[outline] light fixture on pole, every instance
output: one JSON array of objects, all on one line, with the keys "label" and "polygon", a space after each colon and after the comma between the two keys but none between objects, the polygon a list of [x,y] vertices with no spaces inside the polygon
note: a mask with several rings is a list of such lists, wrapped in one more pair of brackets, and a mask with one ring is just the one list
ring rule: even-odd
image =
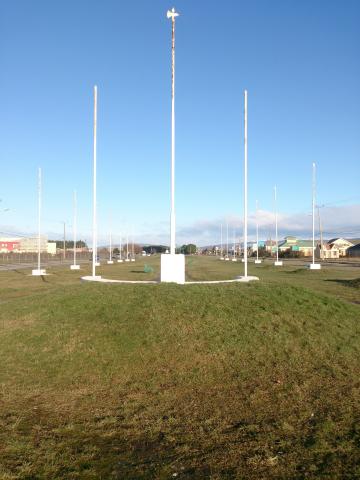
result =
[{"label": "light fixture on pole", "polygon": [[258,218],[258,200],[256,200],[256,257],[255,264],[261,264],[262,262],[260,258],[259,260],[259,237]]},{"label": "light fixture on pole", "polygon": [[32,274],[33,276],[37,276],[46,275],[46,271],[45,269],[41,269],[41,216],[42,198],[41,193],[42,195],[42,172],[40,166],[38,169],[38,243],[38,260],[37,269],[32,269]]},{"label": "light fixture on pole", "polygon": [[73,270],[79,270],[81,266],[76,264],[76,255],[77,245],[76,247],[77,241],[77,194],[76,190],[74,190],[73,195],[73,265],[70,265],[70,269]]},{"label": "light fixture on pole", "polygon": [[[312,165],[312,250],[313,248],[312,262],[309,266],[310,270],[317,270],[321,269],[321,264],[319,263],[315,263],[315,213],[316,191],[316,165],[314,162]],[[320,245],[320,253],[322,250],[322,245]]]},{"label": "light fixture on pole", "polygon": [[276,261],[274,262],[274,266],[282,266],[284,262],[280,261],[279,262],[279,258],[278,254],[279,252],[278,245],[278,224],[277,205],[277,188],[275,185],[274,190],[274,200],[275,220],[275,227],[276,255]]},{"label": "light fixture on pole", "polygon": [[172,20],[172,39],[171,56],[172,60],[171,65],[171,198],[170,221],[170,255],[165,254],[161,255],[161,281],[166,282],[185,283],[185,258],[183,254],[176,254],[176,244],[175,233],[176,229],[175,214],[175,19],[179,14],[173,9],[167,11],[167,18]]}]

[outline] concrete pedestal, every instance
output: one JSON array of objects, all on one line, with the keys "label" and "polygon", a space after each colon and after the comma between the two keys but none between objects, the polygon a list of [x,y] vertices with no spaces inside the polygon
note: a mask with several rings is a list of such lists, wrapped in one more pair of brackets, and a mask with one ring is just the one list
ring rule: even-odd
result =
[{"label": "concrete pedestal", "polygon": [[130,262],[130,259],[126,258],[125,261],[126,262]]},{"label": "concrete pedestal", "polygon": [[241,263],[245,263],[245,259],[243,257],[241,261],[243,262]]},{"label": "concrete pedestal", "polygon": [[131,258],[131,262],[135,262],[135,258]]},{"label": "concrete pedestal", "polygon": [[118,259],[117,262],[118,263],[123,263],[123,260],[122,259]]},{"label": "concrete pedestal", "polygon": [[261,264],[262,262],[262,260],[258,259],[260,260],[255,260],[255,264]]},{"label": "concrete pedestal", "polygon": [[108,264],[112,264],[115,263],[111,260],[108,260],[107,263]]},{"label": "concrete pedestal", "polygon": [[70,265],[70,269],[73,270],[80,270],[80,265]]},{"label": "concrete pedestal", "polygon": [[161,254],[161,282],[172,282],[180,284],[185,284],[185,256],[182,254]]},{"label": "concrete pedestal", "polygon": [[225,261],[229,261],[230,260],[229,257],[225,257]]},{"label": "concrete pedestal", "polygon": [[232,262],[237,262],[237,259],[236,258],[232,258]]},{"label": "concrete pedestal", "polygon": [[220,257],[220,260],[225,260],[224,257]]},{"label": "concrete pedestal", "polygon": [[283,262],[281,261],[275,261],[274,264],[274,266],[283,266]]},{"label": "concrete pedestal", "polygon": [[33,269],[32,271],[32,275],[35,276],[39,276],[46,275],[46,269]]},{"label": "concrete pedestal", "polygon": [[320,270],[321,268],[321,264],[315,263],[313,264],[312,262],[309,266],[309,269],[312,270]]},{"label": "concrete pedestal", "polygon": [[100,262],[96,262],[95,265],[97,267],[99,267],[101,265]]}]

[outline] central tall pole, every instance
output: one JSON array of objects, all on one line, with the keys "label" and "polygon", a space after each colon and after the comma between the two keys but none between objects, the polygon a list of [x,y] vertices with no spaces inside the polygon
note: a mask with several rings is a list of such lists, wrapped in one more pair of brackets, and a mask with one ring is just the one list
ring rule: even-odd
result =
[{"label": "central tall pole", "polygon": [[316,166],[314,162],[312,165],[312,218],[312,239],[313,257],[312,262],[314,266],[315,263],[315,211],[316,191]]},{"label": "central tall pole", "polygon": [[256,257],[257,263],[259,260],[259,239],[258,230],[259,232],[258,225],[258,200],[256,200],[256,237],[257,253]]},{"label": "central tall pole", "polygon": [[93,244],[92,267],[92,276],[95,277],[96,275],[97,248],[97,224],[96,207],[97,203],[96,198],[96,191],[97,181],[96,183],[97,165],[97,86],[94,86],[94,122],[93,145]]},{"label": "central tall pole", "polygon": [[42,174],[41,169],[39,166],[38,173],[38,270],[40,273],[41,265],[41,208],[42,178]]},{"label": "central tall pole", "polygon": [[175,254],[175,244],[176,246],[175,235],[176,224],[175,215],[175,17],[179,15],[177,14],[174,8],[172,10],[167,12],[167,17],[172,19],[172,73],[171,77],[172,81],[171,90],[171,202],[170,225],[170,254]]},{"label": "central tall pole", "polygon": [[247,245],[247,214],[248,216],[247,208],[248,210],[247,201],[247,158],[248,154],[247,149],[247,89],[244,92],[244,275],[246,279],[248,272]]},{"label": "central tall pole", "polygon": [[73,246],[74,250],[73,251],[73,256],[74,260],[73,261],[74,266],[76,266],[76,253],[77,233],[77,194],[76,190],[74,190],[73,195],[73,207],[74,211],[73,213],[74,217],[73,222],[73,238],[74,236]]},{"label": "central tall pole", "polygon": [[275,218],[275,228],[276,254],[276,262],[280,261],[279,260],[278,253],[278,227],[277,208],[277,188],[278,187],[274,186],[274,200]]}]

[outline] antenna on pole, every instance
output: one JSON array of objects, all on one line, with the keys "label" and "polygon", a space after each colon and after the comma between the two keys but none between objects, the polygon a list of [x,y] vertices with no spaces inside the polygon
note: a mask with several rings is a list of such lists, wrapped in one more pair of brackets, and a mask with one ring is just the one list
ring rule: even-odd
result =
[{"label": "antenna on pole", "polygon": [[77,265],[76,262],[77,241],[77,194],[76,190],[74,190],[73,195],[73,265],[69,266],[71,270],[79,270],[81,265]]}]

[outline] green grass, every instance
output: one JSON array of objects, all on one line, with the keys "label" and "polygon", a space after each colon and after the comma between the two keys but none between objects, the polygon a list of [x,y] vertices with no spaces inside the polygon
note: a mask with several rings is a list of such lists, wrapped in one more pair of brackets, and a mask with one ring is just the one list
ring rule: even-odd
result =
[{"label": "green grass", "polygon": [[[292,264],[279,270],[268,264],[255,269],[262,281],[248,284],[198,285],[108,285],[80,283],[78,273],[60,269],[51,269],[52,274],[42,279],[29,276],[24,271],[0,273],[0,479],[163,479],[174,478],[251,479],[360,478],[360,317],[358,272],[356,268],[331,268],[310,272]],[[188,279],[231,278],[242,273],[243,265],[192,256],[188,260]],[[147,258],[131,264],[101,267],[100,273],[108,277],[154,279],[159,275],[158,258]],[[143,272],[145,263],[153,268],[154,272]]]}]

